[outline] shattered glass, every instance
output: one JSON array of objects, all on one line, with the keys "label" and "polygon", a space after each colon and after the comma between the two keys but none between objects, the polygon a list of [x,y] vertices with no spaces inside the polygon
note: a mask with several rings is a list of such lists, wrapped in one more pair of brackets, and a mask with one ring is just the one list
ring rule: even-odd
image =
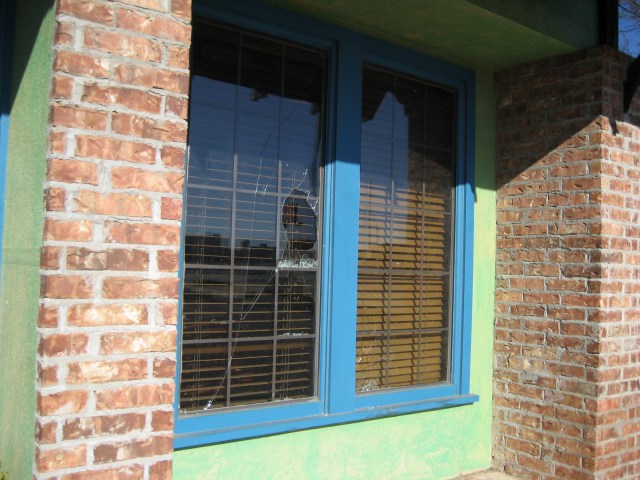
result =
[{"label": "shattered glass", "polygon": [[210,23],[195,22],[194,30],[185,218],[180,403],[182,413],[316,396],[317,373],[320,195],[320,168],[323,156],[326,55],[322,52]]}]

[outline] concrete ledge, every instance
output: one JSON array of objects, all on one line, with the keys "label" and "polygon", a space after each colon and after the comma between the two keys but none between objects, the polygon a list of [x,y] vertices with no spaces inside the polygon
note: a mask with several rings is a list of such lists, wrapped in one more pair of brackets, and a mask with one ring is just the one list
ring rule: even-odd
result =
[{"label": "concrete ledge", "polygon": [[461,475],[455,478],[455,480],[517,480],[517,477],[512,476],[502,472],[498,472],[493,470],[484,470],[484,471]]}]

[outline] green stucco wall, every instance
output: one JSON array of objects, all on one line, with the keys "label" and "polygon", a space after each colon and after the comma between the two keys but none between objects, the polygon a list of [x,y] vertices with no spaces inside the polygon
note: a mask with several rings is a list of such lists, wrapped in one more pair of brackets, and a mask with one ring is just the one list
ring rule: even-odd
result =
[{"label": "green stucco wall", "polygon": [[174,453],[174,480],[346,479],[413,479],[430,480],[450,478],[461,472],[483,469],[490,466],[492,398],[492,364],[495,261],[495,135],[493,77],[491,73],[477,72],[477,134],[476,163],[477,199],[476,203],[473,325],[471,375],[471,391],[480,396],[480,402],[473,405],[423,413],[367,421],[180,451]]},{"label": "green stucco wall", "polygon": [[52,0],[20,0],[17,4],[17,13],[11,81],[12,86],[6,185],[6,195],[3,202],[4,222],[0,301],[0,459],[3,471],[8,471],[12,480],[31,478],[34,452],[36,357],[36,324],[39,294],[39,258],[42,241],[43,206],[43,183],[46,167],[47,123],[54,16]]}]

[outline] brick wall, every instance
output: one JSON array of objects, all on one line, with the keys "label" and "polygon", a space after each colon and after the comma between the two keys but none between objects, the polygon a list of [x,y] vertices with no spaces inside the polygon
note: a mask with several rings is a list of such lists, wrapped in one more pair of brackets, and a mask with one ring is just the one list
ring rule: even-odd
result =
[{"label": "brick wall", "polygon": [[42,252],[41,302],[39,328],[35,478],[69,480],[92,479],[166,479],[171,477],[171,466],[179,246],[187,104],[191,6],[189,0],[58,0],[50,115],[50,140],[45,198],[44,246]]},{"label": "brick wall", "polygon": [[498,133],[498,209],[494,453],[494,466],[525,479],[634,479],[640,477],[640,227],[640,130],[634,114],[623,120],[621,95],[627,59],[612,50],[596,48],[522,66],[496,74]]}]

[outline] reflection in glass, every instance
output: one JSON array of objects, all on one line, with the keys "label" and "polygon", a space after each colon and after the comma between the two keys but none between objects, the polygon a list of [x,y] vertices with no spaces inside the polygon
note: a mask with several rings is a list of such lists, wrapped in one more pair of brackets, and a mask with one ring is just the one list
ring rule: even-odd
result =
[{"label": "reflection in glass", "polygon": [[452,263],[452,218],[454,194],[453,176],[455,153],[455,94],[449,90],[372,66],[364,68],[362,106],[358,286],[356,365],[356,391],[361,392],[442,382],[448,379],[450,321],[449,304]]},{"label": "reflection in glass", "polygon": [[308,397],[316,395],[318,311],[316,297],[319,275],[318,262],[320,167],[323,152],[326,55],[322,52],[214,24],[194,21],[192,70],[185,217],[180,413]]}]

